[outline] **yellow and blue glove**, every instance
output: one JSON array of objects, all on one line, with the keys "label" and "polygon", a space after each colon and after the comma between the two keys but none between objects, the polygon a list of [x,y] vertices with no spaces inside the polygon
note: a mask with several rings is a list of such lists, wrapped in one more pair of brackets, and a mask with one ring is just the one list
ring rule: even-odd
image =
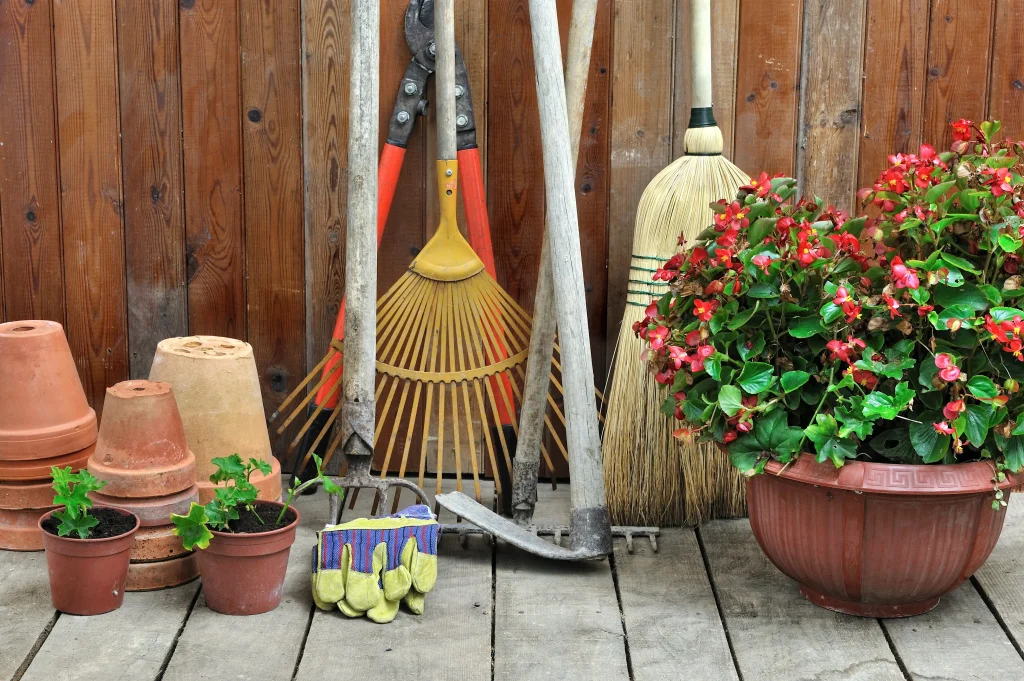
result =
[{"label": "yellow and blue glove", "polygon": [[359,519],[324,529],[319,533],[313,557],[312,570],[313,598],[318,607],[325,610],[336,607],[349,617],[366,616],[376,622],[385,623],[393,620],[403,599],[414,614],[423,614],[425,595],[435,585],[437,573],[437,543],[440,527],[427,506],[417,505],[391,516],[375,519]]}]

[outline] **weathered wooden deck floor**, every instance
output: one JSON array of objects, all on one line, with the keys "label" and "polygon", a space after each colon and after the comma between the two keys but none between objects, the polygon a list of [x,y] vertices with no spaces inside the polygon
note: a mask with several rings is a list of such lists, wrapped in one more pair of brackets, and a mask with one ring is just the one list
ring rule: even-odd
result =
[{"label": "weathered wooden deck floor", "polygon": [[[291,561],[285,599],[274,613],[246,618],[222,617],[206,608],[199,582],[160,592],[128,594],[121,610],[91,619],[57,614],[50,607],[44,555],[0,552],[0,679],[174,681],[255,679],[261,681],[366,678],[403,680],[668,680],[913,680],[1024,679],[1024,572],[1024,506],[1012,505],[1002,540],[983,570],[930,613],[913,619],[882,621],[841,616],[812,606],[799,595],[795,584],[768,563],[756,545],[746,520],[712,522],[698,529],[664,530],[656,555],[644,539],[630,556],[619,541],[613,560],[591,565],[549,564],[480,537],[471,537],[463,548],[453,536],[442,539],[439,581],[421,618],[402,611],[394,623],[384,626],[315,610],[309,597],[308,553],[315,529],[323,524],[327,503],[321,494],[300,500],[303,521]],[[538,522],[564,517],[569,490],[546,491]],[[366,515],[364,498],[355,509]]]}]

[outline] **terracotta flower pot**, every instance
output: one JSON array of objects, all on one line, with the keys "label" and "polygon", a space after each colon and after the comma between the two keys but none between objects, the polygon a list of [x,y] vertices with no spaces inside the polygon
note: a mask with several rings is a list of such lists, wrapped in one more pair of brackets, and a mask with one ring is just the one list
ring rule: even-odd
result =
[{"label": "terracotta flower pot", "polygon": [[[187,515],[192,502],[198,502],[199,498],[198,488],[194,483],[189,489],[169,495],[142,499],[112,497],[97,493],[90,494],[90,498],[99,505],[115,507],[131,512],[139,518],[142,528],[168,525],[171,514]],[[2,494],[0,494],[0,502],[2,502]]]},{"label": "terracotta flower pot", "polygon": [[51,321],[29,320],[0,324],[0,461],[50,458],[82,450],[96,440],[96,414],[88,405],[73,358],[61,325]]},{"label": "terracotta flower pot", "polygon": [[38,551],[43,550],[43,541],[39,527],[40,518],[58,507],[51,505],[47,505],[40,508],[14,509],[0,509],[0,549],[16,551]]},{"label": "terracotta flower pot", "polygon": [[178,586],[196,579],[199,575],[195,553],[190,554],[167,560],[154,562],[130,563],[125,590],[130,592],[149,591]]},{"label": "terracotta flower pot", "polygon": [[139,524],[137,517],[133,530],[115,537],[100,539],[75,539],[54,535],[42,529],[43,522],[51,515],[51,510],[39,519],[38,526],[46,553],[53,607],[62,612],[77,615],[97,615],[117,609],[123,602],[129,562],[129,556]]},{"label": "terracotta flower pot", "polygon": [[135,536],[135,540],[130,555],[131,562],[157,562],[179,557],[190,553],[184,549],[181,538],[173,533],[174,526],[170,524],[152,527],[140,527]]},{"label": "terracotta flower pot", "polygon": [[51,481],[17,482],[0,482],[0,510],[38,509],[52,506],[55,493]]},{"label": "terracotta flower pot", "polygon": [[144,498],[167,495],[190,489],[195,483],[195,457],[189,450],[178,409],[169,384],[137,380],[122,382],[107,389],[103,415],[95,450],[88,462],[89,472],[106,483],[101,493],[106,497]]},{"label": "terracotta flower pot", "polygon": [[51,479],[51,466],[63,468],[71,465],[74,473],[85,467],[96,445],[92,444],[79,451],[41,459],[0,461],[0,482],[37,482]]},{"label": "terracotta flower pot", "polygon": [[[214,537],[207,548],[195,552],[203,582],[203,590],[208,606],[216,612],[231,615],[251,615],[271,611],[279,605],[282,595],[290,548],[294,542],[299,520],[298,511],[292,507],[295,512],[294,521],[284,528],[265,533],[237,534],[213,531]],[[280,508],[284,504],[269,502]]]},{"label": "terracotta flower pot", "polygon": [[216,336],[194,336],[166,339],[158,344],[150,375],[150,380],[168,382],[174,390],[189,447],[196,457],[196,476],[200,489],[200,503],[206,503],[214,497],[214,487],[208,478],[216,471],[211,459],[238,453],[244,461],[253,458],[269,462],[273,469],[269,477],[258,473],[250,478],[260,491],[260,499],[277,500],[281,495],[280,463],[272,455],[258,374],[251,346],[241,341]]},{"label": "terracotta flower pot", "polygon": [[[958,587],[984,563],[998,540],[1006,509],[993,510],[993,466],[987,462],[946,465],[903,465],[852,461],[837,469],[831,464],[818,464],[811,455],[804,455],[788,466],[769,461],[765,474],[752,477],[747,482],[750,523],[758,543],[774,565],[801,585],[801,592],[815,604],[844,613],[870,617],[898,617],[916,615],[932,609],[944,595]],[[1011,477],[999,485],[1007,496],[1016,481]]]}]

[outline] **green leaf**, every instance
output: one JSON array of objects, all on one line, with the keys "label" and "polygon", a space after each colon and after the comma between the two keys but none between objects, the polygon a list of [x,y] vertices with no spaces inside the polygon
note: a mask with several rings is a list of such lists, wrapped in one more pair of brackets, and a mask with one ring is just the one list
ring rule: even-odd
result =
[{"label": "green leaf", "polygon": [[955,267],[963,271],[969,272],[973,274],[980,274],[980,271],[972,263],[961,257],[947,253],[942,253],[942,261],[949,266]]},{"label": "green leaf", "polygon": [[809,380],[810,374],[804,371],[794,370],[785,372],[781,378],[781,385],[784,392],[789,393],[801,387]]},{"label": "green leaf", "polygon": [[1004,251],[1008,253],[1014,253],[1021,247],[1022,243],[1021,241],[1013,238],[1006,234],[1001,234],[998,238],[998,246]]},{"label": "green leaf", "polygon": [[825,328],[822,323],[820,317],[804,317],[795,319],[789,323],[788,331],[791,336],[795,338],[808,338],[816,334],[824,332]]},{"label": "green leaf", "polygon": [[1008,307],[995,307],[990,310],[990,313],[994,321],[998,322],[1007,321],[1011,321],[1016,316],[1024,317],[1024,311],[1016,308]]},{"label": "green leaf", "polygon": [[795,454],[803,437],[803,430],[798,427],[789,426],[786,409],[775,409],[764,416],[757,422],[754,433],[763,450],[778,454]]},{"label": "green leaf", "polygon": [[951,188],[957,183],[954,179],[931,187],[925,194],[925,201],[930,204],[934,204]]},{"label": "green leaf", "polygon": [[920,416],[921,423],[913,422],[909,424],[910,441],[914,449],[925,463],[934,463],[942,460],[950,448],[950,437],[937,432],[933,426],[935,422],[942,420],[940,414],[928,412]]},{"label": "green leaf", "polygon": [[825,325],[830,325],[837,320],[843,317],[844,313],[841,307],[834,304],[834,303],[830,301],[821,306],[819,313],[821,316]]},{"label": "green leaf", "polygon": [[980,449],[984,444],[987,438],[990,426],[993,410],[990,405],[977,404],[969,404],[966,408],[966,422],[964,431],[971,444]]},{"label": "green leaf", "polygon": [[830,415],[818,414],[816,417],[816,422],[808,426],[804,430],[804,434],[818,447],[823,446],[830,439],[836,436],[838,432],[838,425],[835,418]]},{"label": "green leaf", "polygon": [[714,314],[709,321],[709,327],[711,334],[717,334],[724,326],[730,314],[726,310],[722,309]]},{"label": "green leaf", "polygon": [[768,388],[772,381],[773,377],[773,369],[772,365],[760,362],[746,362],[737,380],[737,382],[742,389],[749,394],[756,395]]},{"label": "green leaf", "polygon": [[742,311],[737,314],[728,322],[727,327],[730,330],[736,330],[744,326],[756,312],[760,303],[758,301],[753,308],[749,308]]},{"label": "green leaf", "polygon": [[720,380],[721,372],[721,360],[716,357],[712,357],[704,361],[704,368],[708,375],[717,381]]},{"label": "green leaf", "polygon": [[64,537],[77,534],[80,539],[85,539],[89,537],[90,529],[100,523],[95,517],[84,514],[78,515],[73,515],[66,509],[53,511],[53,517],[61,521],[58,527],[58,535]]},{"label": "green leaf", "polygon": [[765,299],[770,298],[776,298],[780,295],[778,289],[772,284],[765,282],[758,282],[751,286],[747,293],[748,297]]},{"label": "green leaf", "polygon": [[212,458],[211,463],[218,468],[210,477],[211,482],[218,483],[230,480],[237,480],[245,478],[246,470],[245,466],[240,456],[236,453],[226,457],[222,457]]},{"label": "green leaf", "polygon": [[718,399],[719,406],[727,416],[734,416],[742,407],[742,393],[738,387],[731,385],[725,385],[720,388]]},{"label": "green leaf", "polygon": [[908,428],[904,425],[888,428],[872,438],[868,444],[873,450],[890,462],[912,464],[920,464],[921,460],[911,443],[908,434]]},{"label": "green leaf", "polygon": [[1020,436],[1013,436],[1008,438],[1002,449],[1006,462],[1007,468],[1013,473],[1019,473],[1024,465],[1024,437]]},{"label": "green leaf", "polygon": [[841,467],[844,463],[846,459],[855,459],[857,456],[857,444],[851,440],[840,438],[830,438],[822,446],[817,446],[818,460],[820,463],[830,459],[837,468]]},{"label": "green leaf", "polygon": [[272,470],[271,464],[263,460],[253,458],[249,458],[248,468],[258,470],[265,475],[271,474]]},{"label": "green leaf", "polygon": [[748,233],[748,242],[753,246],[760,244],[768,234],[774,230],[778,218],[771,218],[763,217],[754,221],[749,228]]},{"label": "green leaf", "polygon": [[171,519],[174,525],[173,533],[181,538],[185,550],[191,550],[195,548],[204,549],[208,547],[213,535],[207,526],[208,520],[205,508],[192,501],[188,515],[171,514]]},{"label": "green leaf", "polygon": [[993,286],[988,284],[979,285],[979,288],[992,305],[1001,305],[1003,297],[999,290]]},{"label": "green leaf", "polygon": [[857,402],[854,407],[848,408],[836,406],[835,411],[835,418],[842,424],[839,429],[839,436],[845,438],[854,434],[863,441],[871,435],[874,424],[872,421],[868,421],[860,419],[860,402]]},{"label": "green leaf", "polygon": [[839,230],[840,233],[850,233],[859,238],[866,224],[867,218],[866,216],[860,216],[862,217],[852,218],[846,221]]},{"label": "green leaf", "polygon": [[967,386],[972,395],[979,398],[990,399],[995,397],[999,394],[999,390],[992,380],[986,376],[978,375],[971,378],[968,382]]},{"label": "green leaf", "polygon": [[934,287],[933,293],[934,301],[937,305],[945,307],[954,306],[965,306],[977,311],[986,310],[989,306],[988,298],[978,287],[972,284],[968,284],[955,288],[940,284]]},{"label": "green leaf", "polygon": [[340,500],[344,499],[344,492],[343,488],[333,482],[332,478],[323,475],[322,480],[323,487],[325,492],[332,495],[338,495]]},{"label": "green leaf", "polygon": [[736,440],[728,445],[730,461],[734,467],[745,473],[751,473],[754,469],[764,452],[763,448],[755,437],[748,434]]}]

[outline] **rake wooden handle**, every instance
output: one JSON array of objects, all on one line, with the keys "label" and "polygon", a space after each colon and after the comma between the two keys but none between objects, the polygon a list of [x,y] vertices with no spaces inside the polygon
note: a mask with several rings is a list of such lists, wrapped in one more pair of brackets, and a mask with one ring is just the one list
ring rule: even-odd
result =
[{"label": "rake wooden handle", "polygon": [[571,485],[573,540],[598,545],[608,553],[611,549],[611,536],[604,491],[594,378],[588,329],[572,156],[555,0],[530,0],[529,7],[535,63],[547,203],[547,220],[553,281],[557,284],[554,298],[563,351],[562,366]]},{"label": "rake wooden handle", "polygon": [[[547,408],[547,398],[556,330],[556,316],[548,235],[545,229],[534,309],[535,313],[532,329],[514,474],[512,503],[517,520],[528,520],[532,513],[539,469],[541,443],[545,428],[544,418]],[[572,11],[565,70],[565,92],[568,114],[568,124],[573,174],[574,178],[581,133],[598,0],[575,0]]]},{"label": "rake wooden handle", "polygon": [[375,413],[374,387],[375,375],[377,260],[377,155],[379,88],[379,3],[375,0],[351,0],[351,58],[348,198],[345,285],[347,301],[344,317],[346,343],[343,357],[341,447],[347,456],[372,456]]}]

